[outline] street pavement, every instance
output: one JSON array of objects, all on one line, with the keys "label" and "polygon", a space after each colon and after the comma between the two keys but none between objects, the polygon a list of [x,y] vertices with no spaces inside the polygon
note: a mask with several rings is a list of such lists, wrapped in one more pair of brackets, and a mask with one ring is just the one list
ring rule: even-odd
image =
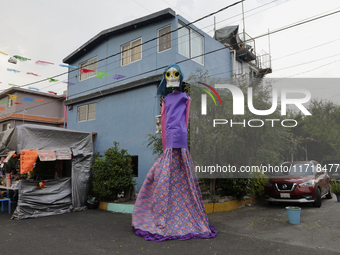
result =
[{"label": "street pavement", "polygon": [[210,224],[217,228],[218,234],[215,239],[193,239],[184,241],[170,240],[163,242],[146,241],[141,237],[136,236],[131,230],[131,214],[123,214],[97,209],[26,220],[11,220],[7,210],[0,212],[0,255],[27,254],[157,254],[165,255],[170,254],[180,255],[185,254],[299,254],[340,254],[340,203],[334,198],[330,200],[323,199],[322,208],[315,208],[310,205],[301,205],[301,223],[297,225],[289,224],[285,204],[270,206],[263,200],[253,206],[240,208],[233,211],[208,214]]}]

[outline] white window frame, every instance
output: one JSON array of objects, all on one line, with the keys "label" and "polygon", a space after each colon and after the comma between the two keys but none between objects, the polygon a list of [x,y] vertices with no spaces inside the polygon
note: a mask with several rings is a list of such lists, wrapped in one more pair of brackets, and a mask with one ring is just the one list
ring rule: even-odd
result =
[{"label": "white window frame", "polygon": [[157,36],[158,38],[157,43],[158,41],[157,46],[157,52],[159,53],[164,52],[171,49],[172,47],[172,33],[167,34],[167,36],[170,36],[170,48],[164,49],[165,50],[160,50],[160,31],[169,27],[170,27],[170,33],[171,31],[171,24],[170,24],[168,25],[167,25],[163,27],[158,29],[157,32]]},{"label": "white window frame", "polygon": [[9,95],[8,98],[7,102],[8,100],[7,107],[11,107],[13,105],[13,101],[10,97]]},{"label": "white window frame", "polygon": [[[2,124],[2,131],[4,131],[8,130],[12,128],[11,123],[12,122],[10,122]],[[3,128],[6,127],[6,129]]]},{"label": "white window frame", "polygon": [[[138,61],[142,59],[142,37],[140,37],[136,39],[126,43],[122,45],[121,46],[121,66],[126,66],[130,64]],[[132,44],[137,41],[140,40],[140,58],[133,61],[132,60],[132,53],[133,49],[131,49]],[[129,50],[124,52],[129,52],[129,62],[123,65],[123,47],[127,45],[128,43],[129,45]]]},{"label": "white window frame", "polygon": [[[180,26],[185,28],[180,28],[183,29],[187,29],[189,32],[189,55],[191,56],[187,56],[181,53],[180,52],[178,48],[178,53],[183,56],[189,58],[194,61],[204,66],[204,36],[195,30],[188,26],[184,27],[183,23],[179,21],[178,24]],[[197,57],[192,58],[193,52],[193,45],[192,47],[193,39],[193,35],[194,33],[201,37],[202,39],[202,63],[199,61],[198,61]],[[178,42],[178,46],[180,43],[181,42]]]},{"label": "white window frame", "polygon": [[83,68],[91,70],[94,70],[95,72],[84,73],[80,73],[80,70],[79,73],[79,81],[83,81],[93,77],[96,76],[97,72],[97,63],[98,59],[96,55],[95,57],[94,57],[83,62],[79,64],[79,70]]},{"label": "white window frame", "polygon": [[[92,103],[90,104],[78,106],[78,113],[77,111],[78,117],[77,116],[78,122],[82,122],[86,121],[95,120],[96,118],[96,109],[95,110],[94,113],[94,118],[89,118],[89,113],[90,113],[89,111],[90,105],[95,105],[95,108],[96,108],[96,104],[97,103]],[[85,119],[81,120],[80,117],[80,110],[81,108],[85,108]]]}]

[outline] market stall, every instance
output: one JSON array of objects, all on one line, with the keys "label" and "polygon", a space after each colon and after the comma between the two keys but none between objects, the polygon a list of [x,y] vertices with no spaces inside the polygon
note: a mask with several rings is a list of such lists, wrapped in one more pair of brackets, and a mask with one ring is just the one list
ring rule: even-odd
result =
[{"label": "market stall", "polygon": [[27,178],[19,180],[18,201],[16,209],[13,214],[12,219],[22,219],[39,217],[86,209],[86,201],[90,183],[91,169],[91,164],[93,155],[92,134],[90,133],[45,126],[25,124],[0,133],[0,156],[19,155],[19,163],[14,163],[16,167],[20,166],[20,175],[26,174]]}]

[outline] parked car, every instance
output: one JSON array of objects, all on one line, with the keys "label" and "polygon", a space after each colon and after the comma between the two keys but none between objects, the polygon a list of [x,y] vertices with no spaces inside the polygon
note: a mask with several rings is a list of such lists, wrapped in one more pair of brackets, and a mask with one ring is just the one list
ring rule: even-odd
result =
[{"label": "parked car", "polygon": [[332,195],[329,184],[330,178],[326,170],[316,161],[312,160],[308,161],[284,162],[280,167],[280,171],[275,172],[268,180],[265,185],[265,195],[269,204],[276,202],[287,202],[308,203],[312,203],[316,207],[320,207],[322,202],[322,198],[332,199]]},{"label": "parked car", "polygon": [[336,180],[340,180],[340,159],[330,159],[332,160],[327,160],[323,161],[322,166],[327,169],[328,175],[329,175],[331,180],[336,179]]}]

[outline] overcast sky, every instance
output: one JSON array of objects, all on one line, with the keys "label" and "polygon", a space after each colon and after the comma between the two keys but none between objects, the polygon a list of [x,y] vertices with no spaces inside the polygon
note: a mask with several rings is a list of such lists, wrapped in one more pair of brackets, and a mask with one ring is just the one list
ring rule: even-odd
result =
[{"label": "overcast sky", "polygon": [[[87,41],[103,30],[158,11],[169,7],[191,22],[237,1],[225,0],[215,0],[211,1],[197,0],[181,1],[171,0],[127,0],[123,1],[109,0],[60,0],[56,1],[36,0],[1,1],[0,28],[0,52],[5,52],[10,56],[0,55],[0,91],[9,88],[8,84],[24,85],[38,81],[42,79],[66,72],[67,68],[59,67],[63,59]],[[271,78],[301,78],[340,78],[340,37],[339,33],[340,19],[340,12],[336,14],[293,28],[260,38],[256,40],[256,52],[264,51],[271,52],[273,73],[266,77]],[[244,4],[246,32],[253,37],[296,23],[303,20],[340,10],[340,0],[329,0],[325,1],[315,0],[246,0]],[[239,25],[243,30],[242,13],[242,5],[240,4],[215,15],[217,29],[230,25]],[[66,84],[60,81],[67,81],[67,75],[58,77],[59,83],[41,82],[30,86],[45,91],[51,90],[60,93],[66,89]],[[194,24],[212,37],[214,26],[214,18],[210,17]],[[340,102],[340,87],[326,84],[327,92],[335,101]],[[35,61],[20,62],[16,65],[8,63],[8,57],[17,55],[29,58]],[[35,65],[36,60],[52,62],[56,65]],[[41,75],[41,78],[23,73],[31,72]],[[19,70],[21,73],[8,72],[7,68]]]}]

